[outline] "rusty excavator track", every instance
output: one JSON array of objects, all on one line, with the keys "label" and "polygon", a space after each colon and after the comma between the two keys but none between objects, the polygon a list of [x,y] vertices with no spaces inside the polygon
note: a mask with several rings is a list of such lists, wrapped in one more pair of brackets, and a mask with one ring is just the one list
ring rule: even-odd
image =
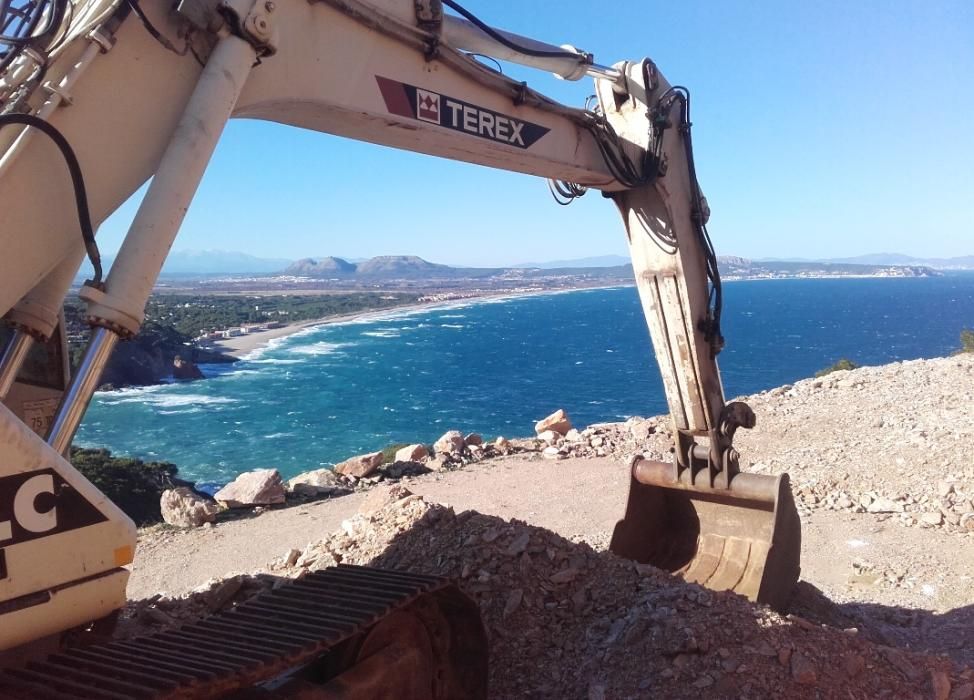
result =
[{"label": "rusty excavator track", "polygon": [[14,700],[57,700],[83,698],[92,700],[242,698],[486,698],[487,653],[486,640],[476,605],[446,578],[346,565],[315,572],[263,593],[231,609],[173,629],[131,639],[74,648],[0,673],[0,696]]}]

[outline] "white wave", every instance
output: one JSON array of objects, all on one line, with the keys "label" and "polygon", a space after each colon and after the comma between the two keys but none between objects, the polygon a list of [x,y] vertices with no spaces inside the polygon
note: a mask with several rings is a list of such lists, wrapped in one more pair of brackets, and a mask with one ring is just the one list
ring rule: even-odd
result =
[{"label": "white wave", "polygon": [[395,338],[400,337],[399,329],[381,329],[374,331],[366,331],[361,334],[365,336],[380,338]]},{"label": "white wave", "polygon": [[191,408],[180,410],[159,410],[158,413],[160,415],[183,415],[194,414],[202,412],[202,409],[198,407],[191,407]]},{"label": "white wave", "polygon": [[439,317],[441,319],[457,319],[466,318],[466,314],[444,314]]},{"label": "white wave", "polygon": [[270,358],[264,358],[266,359],[251,360],[252,363],[257,364],[286,365],[302,363],[302,360],[298,359]]},{"label": "white wave", "polygon": [[291,437],[295,434],[291,432],[278,432],[269,434],[263,436],[263,439],[276,439],[286,437]]},{"label": "white wave", "polygon": [[117,399],[102,402],[110,405],[134,403],[140,403],[151,406],[166,408],[172,408],[192,406],[216,405],[238,403],[237,399],[226,397],[209,396],[202,394],[159,394],[155,392],[139,391],[132,391]]},{"label": "white wave", "polygon": [[440,324],[440,327],[444,328],[461,329],[465,327],[463,324]]},{"label": "white wave", "polygon": [[342,343],[331,343],[324,341],[320,341],[315,343],[291,348],[287,348],[288,352],[295,354],[318,356],[333,354],[348,344]]},{"label": "white wave", "polygon": [[254,349],[240,356],[239,360],[246,361],[255,361],[267,352],[277,348],[291,338],[297,337],[304,331],[290,335],[274,338],[269,340],[260,347]]},{"label": "white wave", "polygon": [[231,379],[246,376],[253,375],[257,375],[261,373],[257,370],[242,369],[244,370],[238,370],[226,373],[219,376],[225,379]]}]

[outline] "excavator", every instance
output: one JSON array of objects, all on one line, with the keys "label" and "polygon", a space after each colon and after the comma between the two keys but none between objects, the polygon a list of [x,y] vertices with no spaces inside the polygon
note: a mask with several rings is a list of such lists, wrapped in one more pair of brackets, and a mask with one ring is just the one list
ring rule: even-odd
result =
[{"label": "excavator", "polygon": [[[736,430],[755,426],[755,415],[745,403],[725,401],[716,359],[723,346],[721,277],[707,227],[710,211],[695,174],[688,89],[668,82],[650,59],[602,65],[583,49],[546,43],[491,26],[454,0],[4,0],[0,7],[0,313],[11,330],[0,365],[0,696],[13,698],[246,697],[458,698],[487,696],[487,639],[475,604],[451,581],[413,573],[347,566],[323,570],[194,623],[128,640],[65,645],[65,632],[97,626],[122,608],[137,535],[132,521],[70,465],[65,456],[114,346],[138,334],[147,300],[228,119],[258,119],[544,178],[558,203],[566,204],[593,189],[614,202],[623,220],[636,282],[662,378],[675,435],[671,462],[633,459],[626,512],[615,528],[610,547],[619,556],[654,565],[716,590],[730,590],[778,609],[784,608],[799,573],[800,526],[787,477],[743,473],[733,442]],[[92,334],[80,364],[69,372],[62,319],[63,302],[86,257],[95,272],[80,288]],[[593,79],[595,95],[581,108],[563,105],[500,71],[500,60],[569,80]],[[148,181],[145,193],[110,271],[104,273],[95,237],[97,226]],[[429,188],[416,188],[417,209],[436,209]],[[269,197],[246,206],[295,206]]]}]

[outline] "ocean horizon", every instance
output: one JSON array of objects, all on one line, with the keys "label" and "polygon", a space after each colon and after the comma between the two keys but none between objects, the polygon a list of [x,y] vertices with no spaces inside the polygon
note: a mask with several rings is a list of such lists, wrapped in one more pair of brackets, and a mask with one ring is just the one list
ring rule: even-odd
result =
[{"label": "ocean horizon", "polygon": [[[648,333],[635,287],[625,286],[449,302],[435,307],[387,312],[306,329],[273,341],[231,365],[202,366],[208,379],[97,393],[74,443],[83,447],[108,447],[113,453],[176,463],[182,477],[205,484],[222,484],[254,468],[275,467],[286,477],[397,443],[431,442],[448,429],[511,437],[531,435],[535,421],[563,407],[577,426],[665,413],[666,405]],[[727,398],[749,394],[805,378],[845,357],[865,366],[948,354],[959,346],[960,330],[974,326],[974,275],[959,274],[933,278],[738,280],[725,286],[724,332],[728,343],[719,360]]]}]

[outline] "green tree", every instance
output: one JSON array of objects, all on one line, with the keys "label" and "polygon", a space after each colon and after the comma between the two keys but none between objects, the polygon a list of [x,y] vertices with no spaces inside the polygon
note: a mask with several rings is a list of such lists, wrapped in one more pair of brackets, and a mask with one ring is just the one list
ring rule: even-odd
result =
[{"label": "green tree", "polygon": [[139,525],[147,525],[161,521],[160,498],[163,491],[184,483],[176,479],[177,467],[169,462],[144,462],[140,459],[113,457],[108,449],[94,449],[72,448],[70,458],[74,467]]}]

